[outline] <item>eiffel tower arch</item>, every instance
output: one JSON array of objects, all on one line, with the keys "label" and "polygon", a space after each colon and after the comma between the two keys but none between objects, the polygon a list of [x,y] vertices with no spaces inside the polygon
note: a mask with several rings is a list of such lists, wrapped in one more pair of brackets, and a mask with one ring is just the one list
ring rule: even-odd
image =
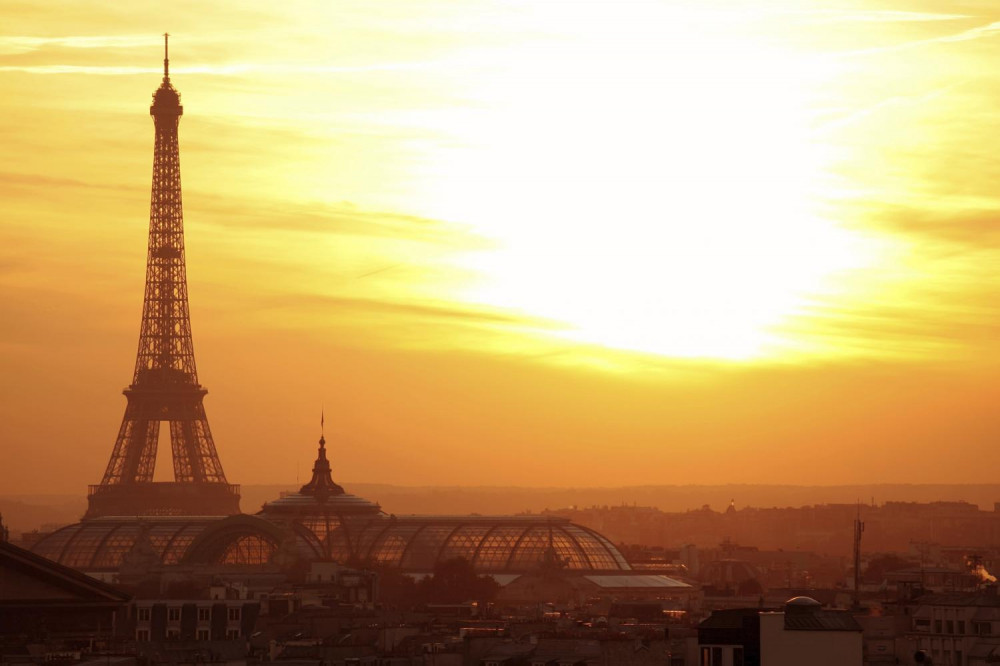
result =
[{"label": "eiffel tower arch", "polygon": [[[166,34],[165,38],[164,79],[154,94],[150,111],[155,127],[154,155],[145,292],[137,357],[131,385],[124,390],[127,405],[115,445],[101,483],[90,488],[86,518],[114,515],[227,515],[239,513],[239,487],[227,482],[211,433],[203,403],[207,391],[199,384],[194,356],[187,290],[178,137],[179,120],[183,112],[179,94],[170,82]],[[174,482],[153,482],[160,427],[169,427]]]}]

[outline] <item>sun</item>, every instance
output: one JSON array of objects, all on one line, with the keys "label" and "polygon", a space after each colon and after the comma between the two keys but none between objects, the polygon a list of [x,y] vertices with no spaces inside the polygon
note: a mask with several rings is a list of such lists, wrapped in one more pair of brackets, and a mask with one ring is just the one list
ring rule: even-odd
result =
[{"label": "sun", "polygon": [[827,203],[837,188],[829,167],[835,157],[816,132],[816,92],[832,65],[817,59],[792,58],[729,24],[685,32],[695,21],[669,20],[652,4],[648,16],[631,16],[627,27],[614,12],[575,24],[562,40],[536,49],[522,43],[516,50],[482,54],[468,61],[477,81],[463,81],[471,103],[419,119],[452,138],[427,165],[421,197],[434,216],[465,222],[494,242],[492,248],[464,254],[455,261],[481,278],[459,289],[460,299],[558,323],[538,329],[538,335],[672,357],[744,360],[787,354],[810,344],[783,332],[785,325],[808,314],[814,303],[842,289],[837,277],[877,260],[871,245],[829,217]]}]

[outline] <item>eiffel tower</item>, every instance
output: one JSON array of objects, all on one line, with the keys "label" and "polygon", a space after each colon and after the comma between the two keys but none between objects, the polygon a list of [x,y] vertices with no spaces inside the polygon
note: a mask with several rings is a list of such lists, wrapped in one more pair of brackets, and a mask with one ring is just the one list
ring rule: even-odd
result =
[{"label": "eiffel tower", "polygon": [[[184,109],[169,76],[168,35],[164,35],[164,75],[161,85],[154,93],[150,112],[155,124],[155,138],[145,294],[137,358],[132,383],[124,392],[128,402],[115,446],[101,483],[90,487],[86,517],[147,515],[227,515],[239,513],[239,486],[227,483],[210,430],[202,400],[208,391],[199,384],[193,349],[187,291],[177,125]],[[166,422],[169,426],[174,482],[153,482],[160,428]]]}]

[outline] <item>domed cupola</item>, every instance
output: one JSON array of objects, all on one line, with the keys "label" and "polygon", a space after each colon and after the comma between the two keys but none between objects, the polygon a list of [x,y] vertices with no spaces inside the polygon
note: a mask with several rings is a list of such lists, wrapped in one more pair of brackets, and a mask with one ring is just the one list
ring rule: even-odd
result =
[{"label": "domed cupola", "polygon": [[311,480],[300,488],[299,494],[314,496],[323,501],[330,495],[342,495],[346,493],[343,488],[332,480],[331,466],[326,456],[325,437],[321,436],[319,443],[318,455],[313,467]]},{"label": "domed cupola", "polygon": [[381,514],[381,509],[378,504],[346,492],[343,487],[333,481],[330,462],[327,457],[326,442],[325,437],[321,435],[317,455],[310,480],[295,493],[285,493],[279,498],[268,502],[263,505],[261,513],[266,516],[280,517],[328,515],[335,514],[342,517],[373,516]]}]

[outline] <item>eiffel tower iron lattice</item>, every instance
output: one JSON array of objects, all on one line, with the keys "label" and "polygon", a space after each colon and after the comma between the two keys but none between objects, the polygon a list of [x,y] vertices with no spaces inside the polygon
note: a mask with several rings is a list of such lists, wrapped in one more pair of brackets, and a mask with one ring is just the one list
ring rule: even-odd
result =
[{"label": "eiffel tower iron lattice", "polygon": [[[239,513],[239,487],[227,483],[202,403],[207,391],[199,384],[194,356],[187,291],[178,138],[179,119],[183,112],[179,95],[170,82],[167,43],[168,35],[164,35],[164,78],[154,94],[150,112],[155,124],[155,139],[145,293],[137,358],[131,385],[123,391],[128,402],[112,455],[100,484],[90,488],[87,518],[110,515],[225,515]],[[160,429],[162,423],[169,423],[174,482],[157,482],[153,480]]]}]

